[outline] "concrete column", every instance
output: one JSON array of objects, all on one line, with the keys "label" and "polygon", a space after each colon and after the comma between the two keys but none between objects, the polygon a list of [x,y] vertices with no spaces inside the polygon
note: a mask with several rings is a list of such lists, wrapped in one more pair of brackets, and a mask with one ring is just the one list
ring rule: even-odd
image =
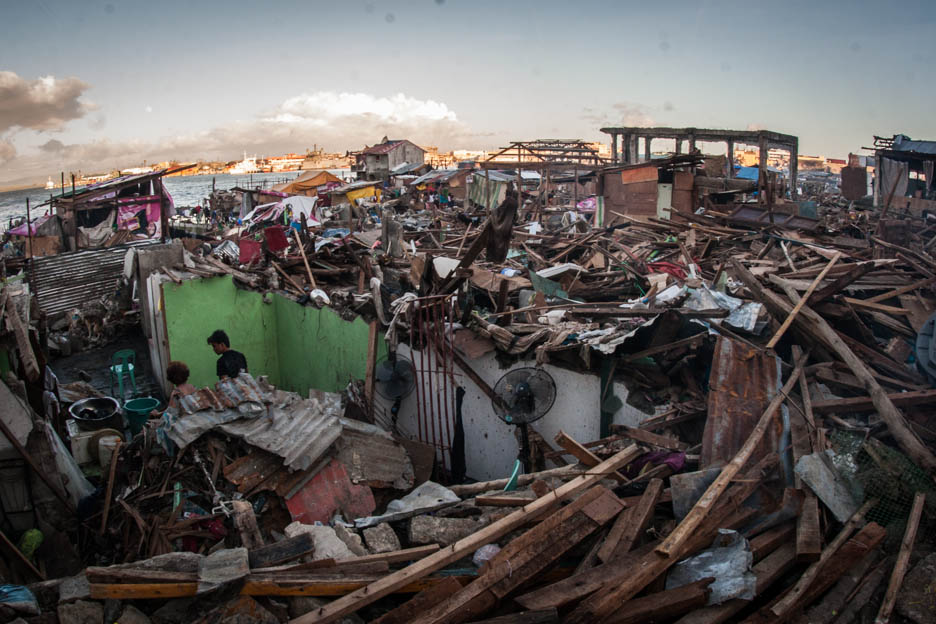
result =
[{"label": "concrete column", "polygon": [[696,147],[696,142],[694,134],[690,134],[688,138],[688,152],[691,153],[695,151]]},{"label": "concrete column", "polygon": [[682,143],[682,139],[676,136],[675,141],[675,154],[677,155],[681,154]]},{"label": "concrete column", "polygon": [[639,138],[636,134],[631,136],[630,155],[630,161],[633,165],[639,162]]},{"label": "concrete column", "polygon": [[881,178],[881,157],[879,154],[875,156],[875,171],[873,181],[873,207],[880,207],[881,192],[880,194]]},{"label": "concrete column", "polygon": [[645,159],[648,163],[651,159],[651,153],[652,155],[651,149],[652,137],[646,136],[644,139],[644,151]]},{"label": "concrete column", "polygon": [[762,169],[766,168],[767,165],[768,147],[767,141],[765,137],[760,137],[758,142],[759,156],[759,167]]},{"label": "concrete column", "polygon": [[616,164],[618,161],[618,145],[617,147],[618,139],[618,135],[615,133],[611,133],[611,143],[612,163]]}]

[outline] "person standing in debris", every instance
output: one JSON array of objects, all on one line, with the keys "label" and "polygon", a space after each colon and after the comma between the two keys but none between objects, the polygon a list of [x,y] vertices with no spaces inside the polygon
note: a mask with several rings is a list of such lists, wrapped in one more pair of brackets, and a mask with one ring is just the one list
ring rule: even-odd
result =
[{"label": "person standing in debris", "polygon": [[216,354],[220,355],[217,364],[216,370],[218,377],[222,380],[226,378],[235,378],[242,372],[248,372],[246,357],[241,353],[230,348],[230,341],[226,333],[222,330],[218,329],[208,337],[207,343],[210,344]]}]

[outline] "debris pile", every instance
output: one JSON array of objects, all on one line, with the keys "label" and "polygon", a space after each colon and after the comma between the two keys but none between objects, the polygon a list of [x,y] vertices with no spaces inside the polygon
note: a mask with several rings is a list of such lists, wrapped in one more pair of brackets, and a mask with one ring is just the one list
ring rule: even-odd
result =
[{"label": "debris pile", "polygon": [[[784,201],[768,176],[738,184],[700,182],[699,211],[670,208],[666,218],[599,215],[578,210],[576,192],[543,189],[576,209],[547,210],[536,196],[496,176],[475,173],[462,201],[405,193],[388,201],[350,196],[373,184],[333,188],[329,208],[276,202],[211,244],[188,244],[181,263],[157,268],[173,282],[230,274],[239,287],[284,294],[300,305],[332,306],[349,318],[362,313],[386,332],[391,353],[430,354],[413,372],[436,366],[442,378],[474,385],[496,405],[504,400],[472,364],[493,351],[502,363],[554,367],[602,378],[597,405],[561,415],[558,435],[535,422],[516,422],[524,474],[464,484],[465,445],[494,445],[488,439],[441,443],[434,432],[406,439],[398,428],[402,395],[381,419],[373,399],[376,362],[369,356],[364,388],[351,387],[345,395],[287,393],[247,374],[189,394],[114,452],[97,492],[82,505],[84,572],[76,578],[33,584],[30,598],[14,594],[5,605],[32,605],[67,622],[79,611],[164,621],[335,622],[354,616],[384,624],[474,622],[848,622],[873,615],[886,622],[894,613],[923,624],[936,525],[936,437],[929,408],[936,400],[934,334],[936,262],[931,255],[936,226],[926,215],[865,208],[818,191],[810,202]],[[658,164],[670,174],[703,165],[696,154]],[[568,433],[584,419],[602,421],[593,440]],[[615,418],[623,403],[643,414],[637,423]],[[446,389],[418,384],[417,393],[446,396]],[[617,380],[628,389],[622,400],[610,389]]]}]

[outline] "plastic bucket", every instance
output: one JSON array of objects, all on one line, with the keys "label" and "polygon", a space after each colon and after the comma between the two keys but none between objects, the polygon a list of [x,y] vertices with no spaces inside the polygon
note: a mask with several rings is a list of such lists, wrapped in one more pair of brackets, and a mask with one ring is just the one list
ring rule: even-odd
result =
[{"label": "plastic bucket", "polygon": [[124,410],[126,414],[131,435],[135,435],[140,432],[142,428],[149,418],[152,411],[158,407],[160,403],[157,399],[150,397],[144,397],[127,401],[124,405]]}]

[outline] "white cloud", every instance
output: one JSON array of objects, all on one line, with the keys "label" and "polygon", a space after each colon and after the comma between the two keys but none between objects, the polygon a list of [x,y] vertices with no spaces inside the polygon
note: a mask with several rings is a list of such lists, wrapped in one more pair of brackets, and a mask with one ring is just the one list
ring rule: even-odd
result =
[{"label": "white cloud", "polygon": [[118,142],[99,140],[84,144],[64,144],[56,140],[47,142],[31,155],[18,158],[0,174],[8,179],[47,175],[46,169],[95,171],[134,165],[145,159],[150,162],[169,159],[210,159],[229,160],[238,157],[244,151],[265,155],[294,151],[300,152],[316,144],[326,150],[342,151],[375,144],[382,137],[407,138],[419,144],[447,148],[476,136],[445,103],[432,100],[423,100],[401,93],[383,97],[365,93],[319,91],[290,97],[271,110],[262,112],[252,119],[227,123],[198,133]]},{"label": "white cloud", "polygon": [[0,165],[13,159],[16,155],[16,149],[10,141],[0,139]]},{"label": "white cloud", "polygon": [[83,117],[94,105],[80,98],[90,85],[74,77],[59,79],[52,76],[48,76],[29,81],[10,71],[0,71],[0,133],[16,128],[29,129],[39,131],[60,130],[69,121]]}]

